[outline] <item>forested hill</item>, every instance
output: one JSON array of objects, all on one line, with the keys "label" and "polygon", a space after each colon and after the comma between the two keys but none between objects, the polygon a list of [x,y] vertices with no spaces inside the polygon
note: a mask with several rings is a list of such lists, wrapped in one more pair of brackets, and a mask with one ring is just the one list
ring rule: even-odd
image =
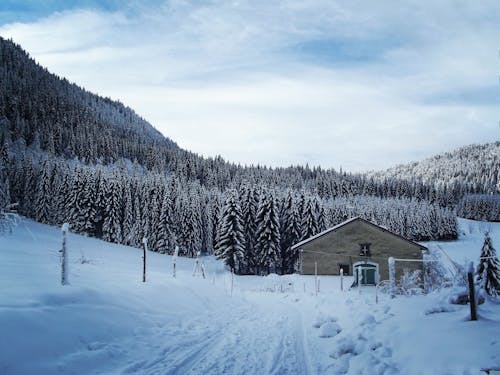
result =
[{"label": "forested hill", "polygon": [[147,157],[153,154],[168,160],[168,151],[179,149],[174,142],[166,138],[132,110],[119,102],[97,96],[49,72],[34,61],[25,51],[11,41],[0,38],[0,120],[3,127],[9,127],[12,143],[21,140],[25,144],[40,148],[51,154],[68,158],[77,158],[87,163],[94,163],[99,160],[105,163],[122,158],[136,159],[142,164],[147,164]]},{"label": "forested hill", "polygon": [[352,216],[360,216],[414,240],[452,239],[457,237],[455,206],[464,193],[488,193],[490,181],[469,181],[468,169],[451,186],[438,184],[430,179],[411,179],[402,173],[367,175],[298,166],[285,168],[245,167],[226,162],[220,157],[204,158],[182,149],[121,103],[92,94],[41,67],[13,42],[0,38],[0,217],[11,206],[21,214],[49,224],[69,222],[74,231],[118,243],[139,246],[143,236],[148,237],[152,251],[171,252],[178,245],[181,255],[194,256],[199,250],[217,254],[240,273],[292,272],[297,256],[290,246]]},{"label": "forested hill", "polygon": [[485,193],[489,194],[500,193],[500,140],[492,143],[470,145],[448,152],[441,154],[419,161],[397,166],[384,171],[373,172],[369,174],[378,178],[395,178],[404,179],[410,181],[420,181],[426,184],[433,184],[439,186],[447,187],[462,186],[462,192],[477,193]]}]

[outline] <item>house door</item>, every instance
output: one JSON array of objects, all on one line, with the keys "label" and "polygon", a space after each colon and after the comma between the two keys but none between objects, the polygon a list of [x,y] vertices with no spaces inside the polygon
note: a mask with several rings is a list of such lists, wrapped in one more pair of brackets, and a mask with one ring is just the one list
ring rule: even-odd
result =
[{"label": "house door", "polygon": [[378,264],[370,262],[370,263],[359,262],[359,263],[354,264],[354,268],[356,271],[355,276],[361,280],[356,280],[357,283],[361,285],[374,285],[377,283],[378,273]]}]

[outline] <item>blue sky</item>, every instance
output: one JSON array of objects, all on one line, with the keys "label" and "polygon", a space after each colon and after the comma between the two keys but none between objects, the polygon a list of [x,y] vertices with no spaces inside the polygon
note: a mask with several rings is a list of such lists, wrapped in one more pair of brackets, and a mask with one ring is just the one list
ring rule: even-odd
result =
[{"label": "blue sky", "polygon": [[0,2],[0,35],[12,38],[51,71],[99,94],[121,100],[183,147],[207,156],[221,155],[230,161],[277,166],[305,163],[356,171],[382,168],[425,157],[463,145],[499,140],[500,4],[496,1],[473,2],[452,0],[432,1],[380,2],[320,0],[271,2],[267,1],[97,1],[4,1]]}]

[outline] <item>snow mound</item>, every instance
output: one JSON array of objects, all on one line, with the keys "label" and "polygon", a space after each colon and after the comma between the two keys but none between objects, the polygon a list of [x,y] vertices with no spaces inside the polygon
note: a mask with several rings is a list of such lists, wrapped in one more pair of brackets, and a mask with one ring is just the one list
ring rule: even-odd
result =
[{"label": "snow mound", "polygon": [[362,318],[360,324],[362,326],[367,325],[371,325],[376,323],[376,321],[373,315],[369,314],[368,314]]},{"label": "snow mound", "polygon": [[452,312],[457,311],[457,308],[453,306],[446,304],[437,304],[439,305],[428,308],[425,312],[425,315],[438,314],[436,313]]},{"label": "snow mound", "polygon": [[314,329],[315,328],[319,328],[323,325],[328,322],[337,322],[337,318],[333,316],[321,314],[317,316],[313,324]]},{"label": "snow mound", "polygon": [[342,330],[340,326],[337,323],[333,322],[327,322],[322,325],[321,324],[320,333],[320,337],[329,338],[329,337],[333,337],[340,333]]},{"label": "snow mound", "polygon": [[363,350],[356,343],[352,337],[349,337],[345,338],[341,339],[343,340],[339,340],[334,351],[330,354],[330,357],[337,359],[341,358],[341,357],[349,354],[350,355],[357,355]]}]

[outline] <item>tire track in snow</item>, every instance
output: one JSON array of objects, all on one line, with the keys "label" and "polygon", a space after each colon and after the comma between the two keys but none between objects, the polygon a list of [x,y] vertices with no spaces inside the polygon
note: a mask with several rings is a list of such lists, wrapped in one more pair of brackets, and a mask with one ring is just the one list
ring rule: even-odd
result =
[{"label": "tire track in snow", "polygon": [[[305,333],[305,329],[300,311],[288,305],[277,305],[270,309],[253,304],[248,306],[206,317],[202,320],[198,319],[186,323],[192,329],[187,336],[182,329],[164,331],[160,329],[152,335],[145,334],[135,338],[139,340],[133,346],[142,346],[148,348],[149,358],[135,361],[123,369],[123,373],[158,374],[242,374],[257,373],[281,375],[288,374],[314,374]],[[162,342],[170,342],[165,345],[157,344]]]}]

